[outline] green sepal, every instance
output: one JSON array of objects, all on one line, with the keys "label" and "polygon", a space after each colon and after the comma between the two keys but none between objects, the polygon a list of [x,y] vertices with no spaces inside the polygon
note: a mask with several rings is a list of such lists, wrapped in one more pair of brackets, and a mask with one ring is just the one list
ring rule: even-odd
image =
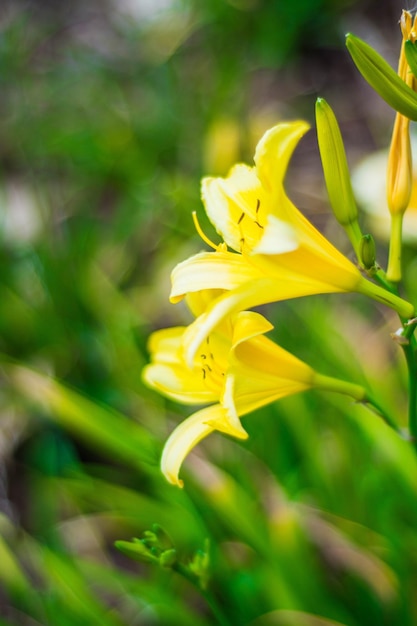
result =
[{"label": "green sepal", "polygon": [[405,55],[410,69],[415,77],[417,77],[417,42],[412,42],[411,40],[407,40],[404,45]]},{"label": "green sepal", "polygon": [[374,49],[359,38],[349,33],[346,38],[346,44],[349,52],[355,64],[362,75],[378,94],[393,108],[400,113],[412,120],[417,122],[417,95],[398,75],[390,66]]}]

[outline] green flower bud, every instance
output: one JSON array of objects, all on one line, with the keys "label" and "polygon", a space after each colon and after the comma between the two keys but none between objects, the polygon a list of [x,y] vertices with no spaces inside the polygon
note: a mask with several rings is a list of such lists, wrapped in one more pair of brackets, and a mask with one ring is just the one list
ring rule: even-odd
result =
[{"label": "green flower bud", "polygon": [[375,267],[376,259],[376,251],[375,242],[371,234],[367,234],[362,237],[360,244],[359,250],[360,254],[360,261],[363,267],[368,270]]},{"label": "green flower bud", "polygon": [[127,556],[137,561],[159,563],[159,559],[152,554],[151,552],[141,540],[136,539],[131,542],[123,541],[120,540],[115,542],[115,547]]},{"label": "green flower bud", "polygon": [[152,526],[152,531],[155,535],[158,541],[158,544],[161,550],[167,550],[173,548],[173,543],[167,532],[158,524],[154,523]]},{"label": "green flower bud", "polygon": [[160,556],[160,557],[159,561],[161,566],[164,567],[168,568],[173,566],[177,560],[177,556],[176,551],[175,549],[171,549],[164,551]]},{"label": "green flower bud", "polygon": [[324,99],[318,98],[316,104],[316,118],[318,143],[329,200],[335,216],[339,223],[344,226],[358,220],[358,213],[352,187],[343,141],[338,123],[332,109]]},{"label": "green flower bud", "polygon": [[382,57],[370,46],[360,39],[348,33],[346,40],[347,47],[355,64],[365,79],[382,98],[393,108],[400,113],[412,120],[417,121],[417,95],[398,75]]}]

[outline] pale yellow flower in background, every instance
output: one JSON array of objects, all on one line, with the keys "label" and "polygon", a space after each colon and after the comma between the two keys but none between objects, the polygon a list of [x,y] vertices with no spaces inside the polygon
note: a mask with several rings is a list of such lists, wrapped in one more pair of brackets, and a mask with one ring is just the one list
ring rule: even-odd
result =
[{"label": "pale yellow flower in background", "polygon": [[203,163],[206,170],[219,174],[223,174],[228,171],[231,166],[239,158],[241,137],[240,138],[241,127],[236,119],[229,117],[220,117],[215,119],[208,129],[205,136],[203,150]]},{"label": "pale yellow flower in background", "polygon": [[393,307],[406,318],[414,313],[413,307],[365,279],[354,264],[343,255],[303,216],[286,195],[283,183],[288,164],[297,143],[309,128],[306,122],[296,121],[278,125],[267,131],[258,144],[255,154],[255,167],[239,164],[234,166],[226,178],[204,178],[202,184],[202,195],[207,215],[224,241],[211,252],[200,253],[179,264],[172,273],[171,302],[177,302],[187,294],[207,289],[218,289],[226,291],[215,299],[189,328],[184,339],[187,350],[188,364],[192,363],[195,355],[209,333],[228,315],[270,302],[314,294],[357,291],[368,295]]},{"label": "pale yellow flower in background", "polygon": [[[360,208],[364,211],[368,228],[373,235],[385,241],[389,241],[391,229],[391,218],[387,203],[386,190],[386,180],[385,175],[387,170],[388,156],[388,150],[380,150],[362,159],[352,170],[352,185]],[[407,210],[403,217],[402,240],[408,244],[417,243],[417,164],[414,162],[412,172],[412,191]],[[414,153],[417,149],[417,138],[411,134],[411,148]]]},{"label": "pale yellow flower in background", "polygon": [[185,327],[170,328],[157,331],[151,335],[149,345],[151,363],[143,369],[144,381],[163,395],[185,404],[210,404],[189,417],[175,429],[165,444],[161,461],[161,469],[170,483],[183,486],[178,476],[184,458],[200,440],[216,430],[243,439],[248,436],[240,421],[240,417],[280,398],[312,387],[315,383],[315,372],[307,365],[262,335],[273,327],[261,314],[245,311],[220,323],[215,332],[210,333],[194,359],[193,367],[189,368],[185,361],[182,342],[186,331]]}]

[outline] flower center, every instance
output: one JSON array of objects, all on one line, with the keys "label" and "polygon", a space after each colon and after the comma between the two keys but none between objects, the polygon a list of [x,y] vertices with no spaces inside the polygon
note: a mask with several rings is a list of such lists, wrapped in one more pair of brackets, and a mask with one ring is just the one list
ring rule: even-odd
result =
[{"label": "flower center", "polygon": [[212,391],[220,391],[224,383],[225,372],[225,368],[216,348],[215,342],[210,339],[210,336],[208,336],[205,343],[202,347],[199,355],[200,359],[202,375],[204,381],[207,387]]},{"label": "flower center", "polygon": [[240,232],[240,253],[251,250],[258,242],[264,228],[261,222],[260,210],[261,206],[261,201],[257,197],[254,217],[242,211],[242,212],[237,222]]}]

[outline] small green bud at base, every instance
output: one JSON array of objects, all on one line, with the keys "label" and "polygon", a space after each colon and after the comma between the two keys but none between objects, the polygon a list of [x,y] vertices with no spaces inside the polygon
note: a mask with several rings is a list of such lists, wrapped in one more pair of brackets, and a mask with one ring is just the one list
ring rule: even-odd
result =
[{"label": "small green bud at base", "polygon": [[376,251],[375,242],[371,234],[367,234],[362,236],[359,247],[360,262],[364,269],[369,270],[375,267],[376,259]]},{"label": "small green bud at base", "polygon": [[159,560],[161,566],[167,568],[171,567],[175,564],[177,560],[177,556],[176,551],[175,549],[169,549],[162,553]]}]

